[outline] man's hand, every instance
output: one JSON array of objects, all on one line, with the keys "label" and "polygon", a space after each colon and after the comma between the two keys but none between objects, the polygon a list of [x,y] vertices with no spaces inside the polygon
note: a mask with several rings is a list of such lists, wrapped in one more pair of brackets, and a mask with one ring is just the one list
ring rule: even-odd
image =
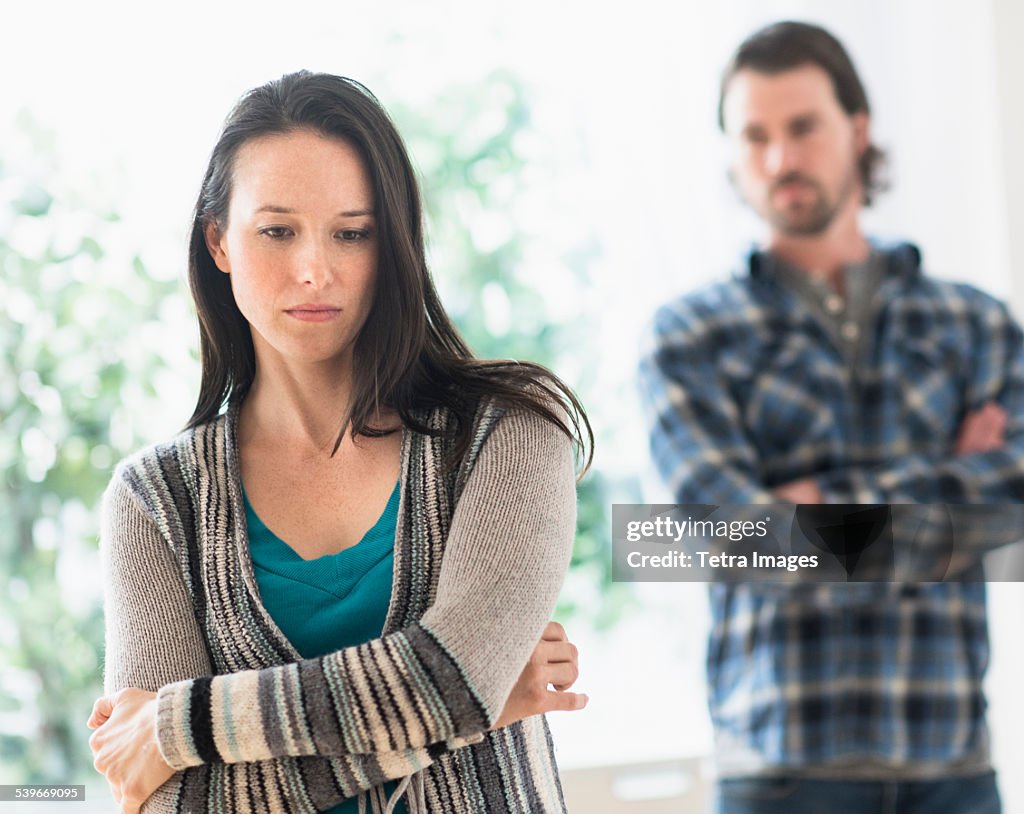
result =
[{"label": "man's hand", "polygon": [[515,685],[498,719],[492,728],[496,729],[530,716],[558,710],[569,711],[582,709],[589,701],[585,694],[566,692],[578,678],[578,652],[576,647],[568,641],[564,628],[556,622],[550,622],[547,626]]},{"label": "man's hand", "polygon": [[94,757],[94,768],[106,777],[122,814],[137,814],[148,797],[174,774],[159,751],[156,726],[157,714],[156,694],[129,687],[113,695],[103,697],[96,701],[87,725],[95,731],[89,741]]},{"label": "man's hand", "polygon": [[990,401],[980,408],[966,415],[960,427],[953,452],[958,456],[990,451],[1001,447],[1005,442],[1005,433],[1008,417],[1006,411],[994,401]]},{"label": "man's hand", "polygon": [[789,482],[772,490],[773,494],[781,501],[796,504],[822,504],[822,493],[813,478],[805,478]]}]

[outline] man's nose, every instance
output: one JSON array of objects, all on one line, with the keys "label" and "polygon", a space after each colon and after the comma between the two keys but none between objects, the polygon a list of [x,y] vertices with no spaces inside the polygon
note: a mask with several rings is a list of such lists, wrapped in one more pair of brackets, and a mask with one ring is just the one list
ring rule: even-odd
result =
[{"label": "man's nose", "polygon": [[770,144],[765,152],[765,169],[771,176],[780,176],[798,168],[799,162],[799,151],[791,139],[780,139]]}]

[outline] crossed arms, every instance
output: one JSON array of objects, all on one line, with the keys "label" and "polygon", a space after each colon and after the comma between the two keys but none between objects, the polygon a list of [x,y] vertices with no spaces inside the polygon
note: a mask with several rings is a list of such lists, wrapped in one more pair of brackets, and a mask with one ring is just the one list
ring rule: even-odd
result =
[{"label": "crossed arms", "polygon": [[[775,502],[857,504],[908,503],[1014,504],[1024,502],[1024,343],[1021,332],[1003,307],[989,299],[983,322],[991,334],[988,355],[968,373],[976,378],[969,388],[976,403],[968,403],[954,440],[946,454],[909,454],[873,467],[836,468],[784,483],[765,484],[759,452],[744,425],[743,411],[732,395],[712,336],[701,328],[701,320],[688,311],[663,308],[656,317],[654,347],[641,363],[641,387],[648,412],[652,451],[663,476],[679,503],[747,504]],[[994,536],[987,532],[957,537],[978,557],[988,549],[1024,537],[1024,529],[1002,529]]]},{"label": "crossed arms", "polygon": [[[564,687],[576,676],[563,657],[539,662],[562,665],[548,672],[534,669],[531,694],[510,711],[508,703],[536,660],[538,641],[552,612],[570,556],[575,530],[575,481],[570,444],[561,431],[534,415],[513,413],[500,420],[486,442],[454,513],[434,603],[419,623],[362,645],[295,664],[214,676],[192,606],[169,546],[123,482],[116,482],[108,495],[103,548],[107,592],[107,692],[131,687],[160,692],[159,699],[129,695],[170,771],[212,762],[244,768],[246,763],[303,756],[327,756],[340,763],[333,775],[351,780],[350,793],[426,767],[435,753],[481,739],[488,729],[546,709],[577,708],[585,699],[570,693],[537,692],[548,683]],[[93,738],[100,748],[113,717],[102,723]],[[371,705],[375,687],[388,689],[383,703]]]}]

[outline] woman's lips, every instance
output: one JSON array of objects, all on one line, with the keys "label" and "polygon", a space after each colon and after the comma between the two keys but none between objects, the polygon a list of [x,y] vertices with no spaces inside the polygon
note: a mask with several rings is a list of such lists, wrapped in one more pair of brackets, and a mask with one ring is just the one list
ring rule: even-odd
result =
[{"label": "woman's lips", "polygon": [[321,305],[304,304],[286,310],[285,312],[297,320],[311,322],[325,322],[333,320],[341,313],[341,309],[337,307]]}]

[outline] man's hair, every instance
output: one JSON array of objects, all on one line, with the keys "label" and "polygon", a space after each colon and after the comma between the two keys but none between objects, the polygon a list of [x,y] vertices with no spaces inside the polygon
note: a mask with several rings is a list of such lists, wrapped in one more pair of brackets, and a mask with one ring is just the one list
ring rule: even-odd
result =
[{"label": "man's hair", "polygon": [[[721,130],[725,130],[724,103],[729,84],[740,71],[747,70],[770,75],[781,73],[808,64],[818,65],[829,76],[838,102],[847,115],[871,112],[866,91],[846,50],[836,37],[821,27],[803,22],[784,21],[771,24],[750,35],[738,48],[722,73],[718,110],[718,120]],[[888,185],[883,173],[886,158],[885,153],[874,144],[869,144],[860,159],[859,164],[865,205],[870,205],[875,194],[884,191]]]}]

